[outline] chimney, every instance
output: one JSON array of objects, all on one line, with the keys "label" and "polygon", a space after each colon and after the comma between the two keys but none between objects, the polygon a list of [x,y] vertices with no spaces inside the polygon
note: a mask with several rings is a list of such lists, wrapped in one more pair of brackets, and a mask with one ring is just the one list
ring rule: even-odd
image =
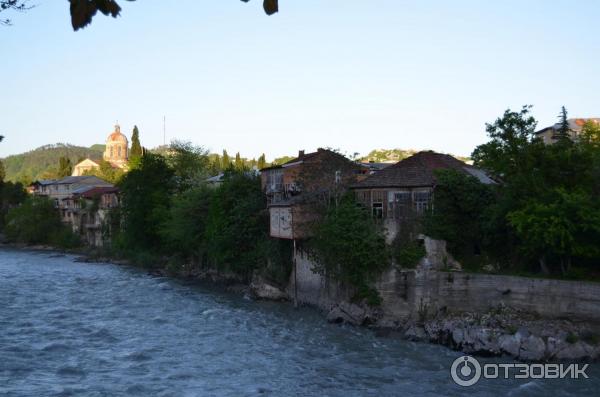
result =
[{"label": "chimney", "polygon": [[304,150],[300,150],[298,156],[298,158],[302,159],[304,157],[305,153],[305,151]]}]

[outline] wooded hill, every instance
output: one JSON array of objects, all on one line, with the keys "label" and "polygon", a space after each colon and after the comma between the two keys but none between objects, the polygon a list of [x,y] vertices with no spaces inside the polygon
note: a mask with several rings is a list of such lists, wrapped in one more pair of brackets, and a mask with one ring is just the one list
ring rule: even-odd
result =
[{"label": "wooded hill", "polygon": [[96,144],[89,148],[60,143],[55,144],[45,145],[31,151],[20,154],[8,156],[2,160],[6,172],[5,180],[27,184],[38,179],[42,179],[54,169],[58,167],[60,157],[68,157],[73,165],[87,157],[94,159],[100,159],[104,150],[104,145]]}]

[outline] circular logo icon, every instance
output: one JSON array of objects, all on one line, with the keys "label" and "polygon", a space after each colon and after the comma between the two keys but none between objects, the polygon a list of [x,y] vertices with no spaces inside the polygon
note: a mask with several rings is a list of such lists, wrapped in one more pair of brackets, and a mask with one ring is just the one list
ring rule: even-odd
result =
[{"label": "circular logo icon", "polygon": [[451,375],[454,382],[461,386],[471,386],[478,382],[481,377],[481,366],[477,360],[470,356],[463,356],[456,359],[451,366]]}]

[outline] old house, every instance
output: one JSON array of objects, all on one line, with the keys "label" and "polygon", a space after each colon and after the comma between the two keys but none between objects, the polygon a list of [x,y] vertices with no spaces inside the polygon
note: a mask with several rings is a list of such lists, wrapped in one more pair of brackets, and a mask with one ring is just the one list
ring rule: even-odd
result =
[{"label": "old house", "polygon": [[270,236],[288,239],[296,239],[306,237],[308,230],[308,224],[315,214],[312,206],[320,200],[328,200],[334,195],[343,193],[348,186],[367,176],[369,172],[369,168],[348,159],[344,156],[333,151],[319,148],[316,152],[310,153],[300,151],[297,157],[283,164],[261,169],[261,182],[263,190],[266,194],[270,216]]},{"label": "old house", "polygon": [[86,244],[97,247],[104,246],[109,238],[111,233],[111,223],[110,214],[111,210],[119,206],[118,188],[114,187],[82,187],[73,192],[70,196],[62,199],[60,207],[63,221],[71,226],[74,233],[78,234]]},{"label": "old house", "polygon": [[54,201],[56,207],[58,208],[61,200],[70,196],[77,190],[81,188],[92,187],[113,187],[113,185],[95,176],[88,175],[86,176],[71,176],[56,180],[36,181],[31,185],[31,189],[34,195],[45,196]]},{"label": "old house", "polygon": [[[583,127],[586,122],[591,122],[596,124],[600,124],[600,118],[573,118],[567,120],[570,129],[569,134],[572,140],[577,140],[582,131]],[[557,136],[560,126],[559,122],[551,126],[547,127],[535,132],[536,137],[540,138],[545,144],[551,144],[557,141],[558,134]]]},{"label": "old house", "polygon": [[482,170],[467,164],[447,154],[442,154],[431,151],[422,151],[380,171],[351,186],[355,193],[357,200],[370,210],[374,218],[381,219],[388,234],[388,238],[392,239],[397,234],[400,223],[419,216],[431,206],[436,183],[435,170],[440,169],[453,169],[474,177],[486,184],[495,183]]}]

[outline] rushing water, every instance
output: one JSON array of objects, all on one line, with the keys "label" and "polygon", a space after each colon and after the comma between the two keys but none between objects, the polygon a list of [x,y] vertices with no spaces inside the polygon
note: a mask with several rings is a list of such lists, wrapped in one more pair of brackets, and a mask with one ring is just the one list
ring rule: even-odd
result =
[{"label": "rushing water", "polygon": [[460,354],[439,346],[377,337],[366,329],[327,324],[319,313],[310,309],[294,309],[291,305],[252,301],[205,286],[191,285],[175,280],[151,277],[140,271],[108,264],[84,264],[74,262],[72,257],[42,253],[1,250],[0,255],[0,396],[108,396],[129,395],[152,396],[336,396],[503,395],[596,395],[600,387],[598,367],[588,370],[591,379],[543,381],[487,380],[469,388],[462,388],[453,384],[449,374],[450,365]]}]

